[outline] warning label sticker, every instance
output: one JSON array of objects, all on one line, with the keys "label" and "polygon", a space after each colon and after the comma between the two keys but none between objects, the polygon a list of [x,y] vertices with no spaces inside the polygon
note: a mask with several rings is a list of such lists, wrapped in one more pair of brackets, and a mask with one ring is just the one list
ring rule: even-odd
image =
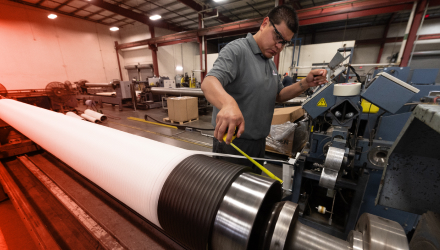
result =
[{"label": "warning label sticker", "polygon": [[319,102],[317,104],[318,107],[327,107],[327,104],[324,98],[321,98]]}]

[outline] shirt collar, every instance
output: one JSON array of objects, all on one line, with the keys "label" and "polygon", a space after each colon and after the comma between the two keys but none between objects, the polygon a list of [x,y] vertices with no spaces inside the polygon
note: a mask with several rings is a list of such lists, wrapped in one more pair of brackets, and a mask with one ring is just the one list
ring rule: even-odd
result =
[{"label": "shirt collar", "polygon": [[248,41],[250,45],[251,49],[254,54],[262,54],[262,53],[252,34],[250,33],[248,33],[246,37],[246,38]]}]

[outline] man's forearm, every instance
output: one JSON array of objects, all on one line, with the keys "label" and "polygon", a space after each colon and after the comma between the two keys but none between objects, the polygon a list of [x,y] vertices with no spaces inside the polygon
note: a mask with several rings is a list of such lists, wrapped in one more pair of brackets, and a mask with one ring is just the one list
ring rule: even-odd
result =
[{"label": "man's forearm", "polygon": [[302,93],[308,89],[308,84],[307,84],[305,79],[301,79],[300,81],[287,87],[283,88],[276,98],[277,102],[283,102],[291,99],[298,96]]},{"label": "man's forearm", "polygon": [[201,88],[204,94],[206,99],[217,108],[220,110],[221,109],[226,105],[237,105],[236,101],[226,92],[221,84],[216,77],[211,76],[207,76],[204,80],[201,85]]}]

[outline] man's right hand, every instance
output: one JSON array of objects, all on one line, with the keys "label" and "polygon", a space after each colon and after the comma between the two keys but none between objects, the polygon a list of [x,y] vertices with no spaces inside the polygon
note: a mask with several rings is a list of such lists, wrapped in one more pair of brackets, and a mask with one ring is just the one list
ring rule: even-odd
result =
[{"label": "man's right hand", "polygon": [[235,102],[234,104],[226,105],[221,109],[217,115],[216,120],[216,126],[214,134],[214,137],[220,141],[223,141],[223,137],[227,129],[227,135],[225,143],[229,145],[234,134],[236,127],[238,127],[237,138],[239,138],[244,131],[245,127],[245,123],[244,118],[237,104]]}]

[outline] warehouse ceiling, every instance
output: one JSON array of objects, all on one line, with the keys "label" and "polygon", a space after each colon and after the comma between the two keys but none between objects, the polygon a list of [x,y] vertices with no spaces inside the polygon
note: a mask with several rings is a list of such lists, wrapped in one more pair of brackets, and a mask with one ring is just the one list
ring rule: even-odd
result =
[{"label": "warehouse ceiling", "polygon": [[[205,12],[205,18],[212,16],[204,21],[205,27],[210,27],[226,23],[265,16],[271,8],[275,6],[275,0],[223,0],[215,2],[211,0],[94,0],[10,0],[12,1],[36,7],[106,25],[119,27],[119,28],[139,22],[156,27],[166,28],[175,31],[193,30],[198,28],[198,11],[213,9],[215,10]],[[328,30],[361,26],[382,25],[388,23],[392,16],[394,22],[402,22],[408,20],[409,15],[409,11],[396,13],[394,17],[392,13],[387,14],[375,15],[343,21],[331,22],[305,26],[301,26],[300,33],[311,33]],[[297,10],[304,9],[331,3],[336,1],[320,0],[286,0],[285,3],[290,4]],[[440,7],[432,7],[428,12],[430,18],[440,17]],[[161,19],[154,21],[147,18],[154,15],[161,15]]]}]

